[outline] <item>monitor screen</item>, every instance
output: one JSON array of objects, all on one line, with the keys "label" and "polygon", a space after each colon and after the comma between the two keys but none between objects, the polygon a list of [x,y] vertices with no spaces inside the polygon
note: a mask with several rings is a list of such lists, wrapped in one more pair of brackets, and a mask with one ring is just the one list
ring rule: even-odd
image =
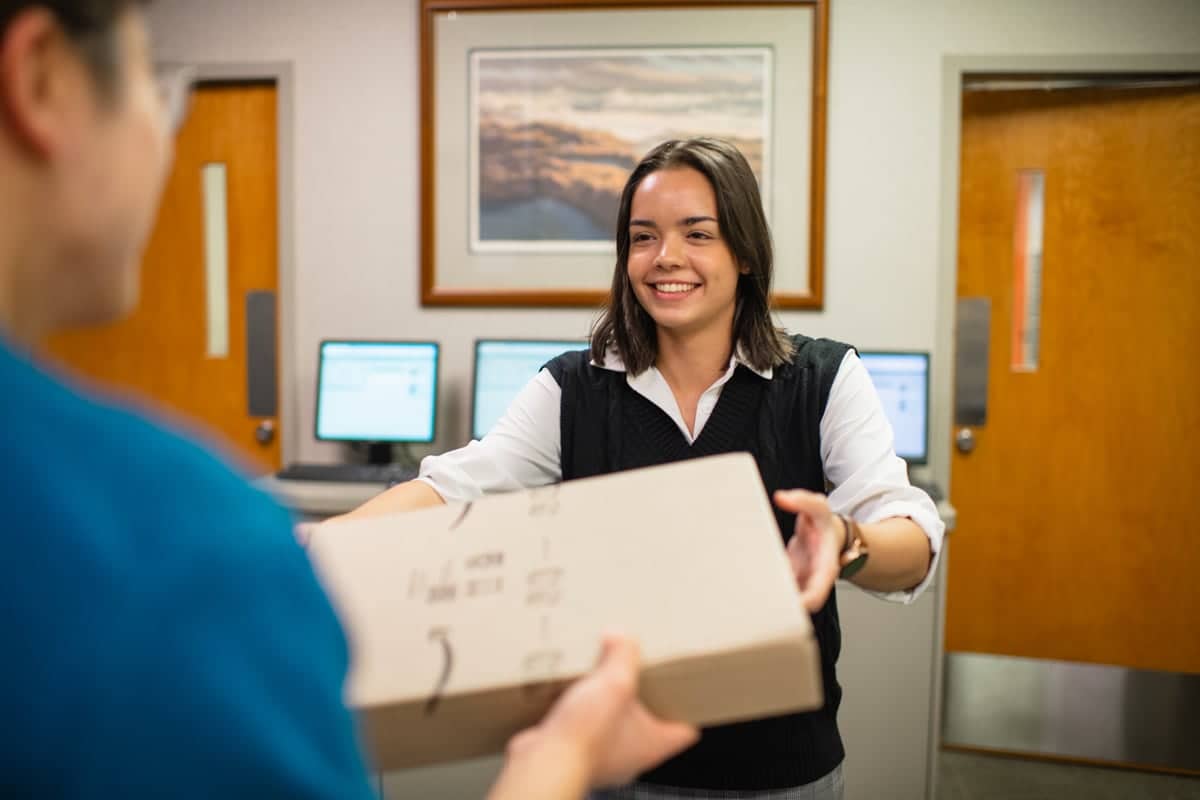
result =
[{"label": "monitor screen", "polygon": [[398,442],[428,443],[434,440],[439,345],[429,342],[343,341],[323,341],[320,346],[317,389],[316,439],[333,441]]},{"label": "monitor screen", "polygon": [[472,438],[481,439],[504,414],[515,397],[538,372],[545,363],[567,351],[585,349],[589,344],[584,340],[477,340],[475,350]]},{"label": "monitor screen", "polygon": [[896,453],[911,464],[923,464],[927,462],[929,399],[929,353],[861,352],[860,356],[882,401],[883,408],[894,432]]}]

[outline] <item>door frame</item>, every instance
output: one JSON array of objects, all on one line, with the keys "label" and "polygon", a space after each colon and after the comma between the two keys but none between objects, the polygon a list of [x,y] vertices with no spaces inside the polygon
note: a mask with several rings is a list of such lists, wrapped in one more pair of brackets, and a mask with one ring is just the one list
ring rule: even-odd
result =
[{"label": "door frame", "polygon": [[[942,91],[940,147],[939,242],[934,350],[940,363],[952,366],[935,371],[932,376],[929,469],[951,497],[951,434],[953,423],[953,400],[958,252],[958,225],[962,114],[962,93],[965,80],[978,78],[1002,80],[1015,76],[1037,75],[1052,78],[1105,75],[1134,77],[1149,73],[1200,73],[1200,53],[1177,53],[1169,54],[995,55],[943,55],[941,75]],[[927,765],[929,796],[935,797],[942,732],[945,656],[944,648],[945,590],[939,591],[934,640],[933,700],[929,722],[931,746]],[[952,536],[948,536],[940,562],[939,586],[945,586],[945,572]]]},{"label": "door frame", "polygon": [[296,391],[296,321],[295,316],[297,287],[295,260],[294,213],[295,205],[294,182],[294,106],[295,88],[293,63],[288,61],[252,62],[186,62],[195,71],[194,78],[198,84],[209,81],[256,82],[268,81],[274,84],[276,92],[277,140],[277,209],[278,261],[277,266],[277,365],[278,395],[277,434],[280,438],[280,461],[285,465],[296,459],[301,427],[296,418],[299,407]]}]

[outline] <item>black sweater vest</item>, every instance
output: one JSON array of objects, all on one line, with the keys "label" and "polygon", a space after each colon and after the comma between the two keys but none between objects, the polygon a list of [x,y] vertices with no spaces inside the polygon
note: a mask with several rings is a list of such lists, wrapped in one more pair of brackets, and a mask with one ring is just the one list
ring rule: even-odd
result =
[{"label": "black sweater vest", "polygon": [[[711,416],[691,446],[666,413],[627,386],[626,374],[589,365],[587,351],[567,353],[545,365],[561,388],[561,462],[564,481],[726,452],[749,451],[755,458],[768,493],[784,487],[826,491],[819,444],[819,426],[835,376],[849,345],[797,336],[794,361],[776,368],[768,381],[740,365],[723,389]],[[842,693],[834,669],[841,645],[835,593],[812,618],[821,653],[825,699],[821,710],[705,729],[699,744],[641,777],[642,781],[663,786],[717,790],[771,790],[803,785],[825,776],[840,763],[845,755],[835,719]],[[787,541],[794,531],[795,515],[775,511],[782,538]]]}]

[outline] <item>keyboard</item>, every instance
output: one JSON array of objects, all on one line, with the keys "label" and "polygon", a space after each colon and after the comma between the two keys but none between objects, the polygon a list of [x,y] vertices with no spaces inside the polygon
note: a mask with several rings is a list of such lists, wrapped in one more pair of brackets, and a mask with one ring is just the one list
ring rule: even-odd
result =
[{"label": "keyboard", "polygon": [[391,485],[414,479],[418,473],[417,469],[399,464],[358,464],[340,463],[336,464],[314,463],[293,463],[278,471],[275,477],[282,480],[314,481],[352,483],[377,483],[385,485]]}]

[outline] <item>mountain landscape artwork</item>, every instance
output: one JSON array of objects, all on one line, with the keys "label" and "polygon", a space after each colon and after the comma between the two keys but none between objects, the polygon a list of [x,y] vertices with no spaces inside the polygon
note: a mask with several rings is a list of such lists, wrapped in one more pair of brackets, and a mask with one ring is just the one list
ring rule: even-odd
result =
[{"label": "mountain landscape artwork", "polygon": [[734,142],[750,162],[767,199],[771,121],[772,51],[767,47],[722,47],[718,48],[523,50],[477,50],[471,53],[471,249],[476,252],[583,252],[611,250],[620,192],[633,167],[647,151],[666,139],[714,135]]}]

